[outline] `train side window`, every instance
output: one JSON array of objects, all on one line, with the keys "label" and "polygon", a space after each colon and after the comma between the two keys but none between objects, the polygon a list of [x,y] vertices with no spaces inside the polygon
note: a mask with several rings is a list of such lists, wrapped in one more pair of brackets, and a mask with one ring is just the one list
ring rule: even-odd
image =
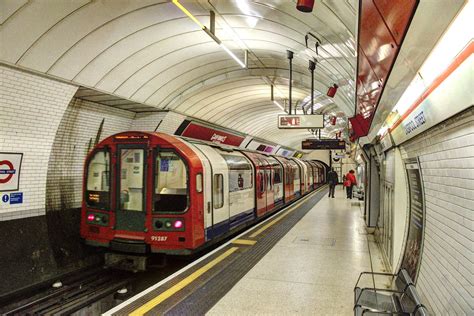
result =
[{"label": "train side window", "polygon": [[[154,212],[167,213],[175,213],[184,212],[188,206],[188,172],[186,163],[178,154],[173,151],[161,151],[156,154],[155,171],[154,200],[153,198]],[[201,192],[202,190],[202,174],[201,176]]]},{"label": "train side window", "polygon": [[229,192],[234,192],[242,190],[250,189],[253,187],[253,183],[252,179],[253,177],[253,173],[252,168],[250,162],[243,157],[234,155],[222,154],[222,156],[225,160],[229,169]]},{"label": "train side window", "polygon": [[201,173],[198,173],[196,176],[196,190],[199,194],[200,193],[203,191],[203,178]]},{"label": "train side window", "polygon": [[89,160],[87,168],[86,193],[86,204],[90,207],[100,209],[106,209],[110,207],[110,155],[108,151],[102,150],[96,152],[93,157]]},{"label": "train side window", "polygon": [[216,174],[214,175],[213,188],[213,203],[214,209],[218,209],[223,207],[224,202],[224,198],[223,191],[224,193],[223,184],[224,186],[223,179],[223,175],[221,174]]}]

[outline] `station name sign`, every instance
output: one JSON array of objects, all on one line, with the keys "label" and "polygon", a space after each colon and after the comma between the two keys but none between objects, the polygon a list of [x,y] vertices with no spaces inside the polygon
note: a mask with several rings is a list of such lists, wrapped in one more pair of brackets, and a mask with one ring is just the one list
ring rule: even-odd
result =
[{"label": "station name sign", "polygon": [[345,149],[346,145],[345,141],[336,139],[318,140],[320,139],[307,139],[303,141],[302,142],[302,149],[310,149],[314,150],[321,149]]},{"label": "station name sign", "polygon": [[278,115],[278,129],[315,129],[324,128],[324,115]]}]

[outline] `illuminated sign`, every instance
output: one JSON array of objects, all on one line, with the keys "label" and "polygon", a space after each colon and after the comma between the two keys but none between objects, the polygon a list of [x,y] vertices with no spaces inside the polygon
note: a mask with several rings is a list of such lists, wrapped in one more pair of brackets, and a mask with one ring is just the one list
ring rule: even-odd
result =
[{"label": "illuminated sign", "polygon": [[0,192],[11,191],[17,191],[19,188],[19,182],[21,165],[23,154],[21,153],[0,153]]},{"label": "illuminated sign", "polygon": [[346,145],[345,141],[336,139],[328,139],[324,140],[314,139],[307,139],[303,141],[302,142],[302,149],[310,149],[314,150],[321,149],[345,149]]},{"label": "illuminated sign", "polygon": [[315,129],[324,128],[324,115],[278,115],[278,128],[283,129]]}]

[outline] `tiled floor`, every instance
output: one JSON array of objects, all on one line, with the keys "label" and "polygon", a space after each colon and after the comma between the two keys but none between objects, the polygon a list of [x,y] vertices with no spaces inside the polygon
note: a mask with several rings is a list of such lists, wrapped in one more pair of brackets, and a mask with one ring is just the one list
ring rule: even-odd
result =
[{"label": "tiled floor", "polygon": [[344,192],[338,186],[335,199],[323,198],[276,246],[209,311],[209,315],[352,315],[353,299],[353,288],[360,272],[365,271],[385,271],[381,255],[371,235],[366,235],[363,217],[363,204],[355,200],[346,200]]}]

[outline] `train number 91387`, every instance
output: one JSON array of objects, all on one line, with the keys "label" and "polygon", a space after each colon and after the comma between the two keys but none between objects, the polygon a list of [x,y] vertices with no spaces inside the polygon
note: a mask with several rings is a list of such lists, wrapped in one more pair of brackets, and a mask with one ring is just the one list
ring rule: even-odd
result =
[{"label": "train number 91387", "polygon": [[167,236],[151,236],[151,240],[154,241],[165,241],[167,240]]}]

